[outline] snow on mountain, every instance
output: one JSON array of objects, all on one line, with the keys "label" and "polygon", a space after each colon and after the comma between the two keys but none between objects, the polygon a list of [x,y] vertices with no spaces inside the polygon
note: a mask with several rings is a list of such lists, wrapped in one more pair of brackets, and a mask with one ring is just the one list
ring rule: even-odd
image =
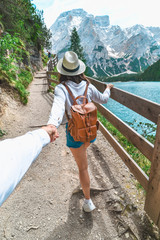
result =
[{"label": "snow on mountain", "polygon": [[52,52],[58,54],[59,59],[69,47],[71,33],[74,27],[76,28],[81,40],[81,44],[84,50],[87,64],[90,68],[91,75],[96,76],[110,76],[123,73],[124,72],[135,72],[144,71],[148,66],[152,64],[160,58],[160,27],[145,27],[141,25],[136,25],[129,28],[123,29],[119,26],[110,25],[109,16],[97,16],[95,17],[82,9],[76,9],[62,13],[51,27],[52,37]]}]

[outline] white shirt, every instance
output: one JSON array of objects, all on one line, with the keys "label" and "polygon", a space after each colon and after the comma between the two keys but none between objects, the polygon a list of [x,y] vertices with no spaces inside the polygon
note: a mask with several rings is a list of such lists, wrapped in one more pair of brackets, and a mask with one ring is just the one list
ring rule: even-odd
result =
[{"label": "white shirt", "polygon": [[43,129],[39,129],[31,132],[29,132],[22,136],[17,137],[12,139],[8,139],[1,141],[0,142],[0,206],[7,199],[28,169],[32,163],[38,156],[44,146],[48,144],[50,142],[50,138],[47,132]]},{"label": "white shirt", "polygon": [[[54,95],[54,99],[49,120],[47,124],[52,124],[58,128],[61,123],[63,123],[67,122],[67,120],[65,116],[65,109],[71,118],[70,109],[73,103],[72,99],[69,94],[66,88],[63,84],[60,84],[55,87]],[[102,104],[107,103],[108,100],[110,96],[110,89],[106,88],[104,92],[102,93],[97,90],[92,84],[89,84],[87,94],[88,102],[94,101]],[[86,87],[86,81],[82,81],[78,84],[74,82],[70,81],[65,81],[66,85],[68,86],[72,93],[75,98],[78,96],[83,95]],[[79,104],[84,100],[79,100],[78,104]]]}]

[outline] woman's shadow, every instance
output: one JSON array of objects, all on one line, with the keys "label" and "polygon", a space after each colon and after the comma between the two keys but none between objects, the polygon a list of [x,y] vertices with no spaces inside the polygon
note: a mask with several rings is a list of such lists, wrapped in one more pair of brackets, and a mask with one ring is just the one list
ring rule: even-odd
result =
[{"label": "woman's shadow", "polygon": [[[88,239],[89,234],[90,235],[93,224],[92,213],[85,213],[80,205],[80,199],[84,198],[83,197],[83,194],[80,192],[76,192],[78,193],[73,193],[70,199],[69,206],[68,217],[66,221],[66,222],[54,229],[52,233],[50,235],[46,240],[57,240],[61,239],[68,240],[73,240],[84,239],[82,240]],[[79,239],[78,237],[79,235]]]}]

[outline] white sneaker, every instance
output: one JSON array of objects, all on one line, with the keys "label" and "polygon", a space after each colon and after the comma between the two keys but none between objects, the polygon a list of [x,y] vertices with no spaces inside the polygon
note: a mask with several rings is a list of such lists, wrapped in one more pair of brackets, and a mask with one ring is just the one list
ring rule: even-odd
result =
[{"label": "white sneaker", "polygon": [[86,212],[90,212],[94,210],[96,208],[91,199],[87,200],[88,199],[85,199],[83,205],[83,210]]}]

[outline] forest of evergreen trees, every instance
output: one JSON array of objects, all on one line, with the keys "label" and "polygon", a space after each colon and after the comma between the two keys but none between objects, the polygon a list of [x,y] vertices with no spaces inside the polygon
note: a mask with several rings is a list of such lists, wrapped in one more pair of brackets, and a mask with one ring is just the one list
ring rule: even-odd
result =
[{"label": "forest of evergreen trees", "polygon": [[143,73],[131,74],[123,74],[118,76],[106,78],[101,78],[98,80],[110,82],[121,81],[160,81],[160,60],[159,60],[153,64],[146,69]]},{"label": "forest of evergreen trees", "polygon": [[35,5],[32,4],[30,0],[1,0],[0,5],[0,21],[4,27],[4,31],[12,35],[16,35],[20,37],[20,39],[24,41],[27,47],[31,46],[35,46],[39,49],[46,47],[49,47],[50,43],[49,42],[51,35],[50,31],[47,28],[44,22],[43,16],[43,12],[36,9]]}]

